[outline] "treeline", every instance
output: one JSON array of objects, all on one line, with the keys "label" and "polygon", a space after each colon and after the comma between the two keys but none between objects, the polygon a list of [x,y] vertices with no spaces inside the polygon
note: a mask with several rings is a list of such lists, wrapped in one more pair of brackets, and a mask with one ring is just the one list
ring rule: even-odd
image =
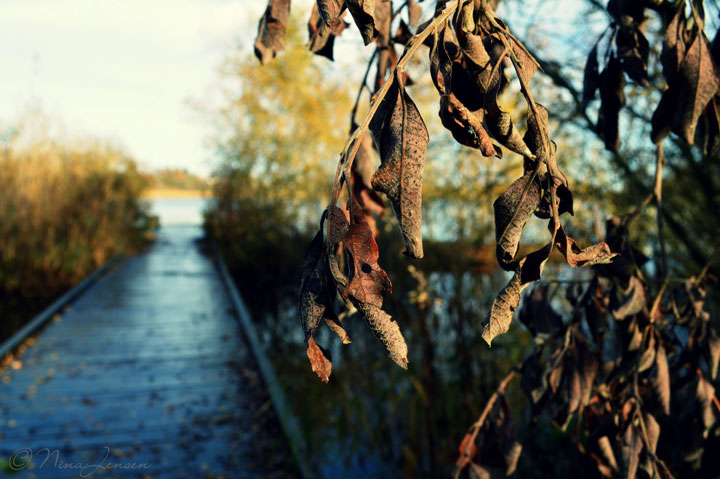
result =
[{"label": "treeline", "polygon": [[187,171],[186,169],[172,168],[166,168],[155,172],[146,174],[149,188],[158,189],[196,190],[204,190],[208,188],[208,183],[207,179]]}]

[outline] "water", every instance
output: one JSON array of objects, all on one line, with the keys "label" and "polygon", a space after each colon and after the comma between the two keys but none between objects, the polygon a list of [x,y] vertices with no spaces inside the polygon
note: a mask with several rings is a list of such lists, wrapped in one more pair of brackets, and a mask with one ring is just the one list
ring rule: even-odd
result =
[{"label": "water", "polygon": [[161,226],[178,225],[200,225],[203,221],[203,212],[207,207],[210,200],[206,198],[159,198],[150,200],[152,214],[158,215]]}]

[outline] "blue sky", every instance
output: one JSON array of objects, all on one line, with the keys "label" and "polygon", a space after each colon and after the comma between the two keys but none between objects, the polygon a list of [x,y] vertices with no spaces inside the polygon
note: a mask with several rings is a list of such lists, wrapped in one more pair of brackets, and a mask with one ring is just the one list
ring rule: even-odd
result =
[{"label": "blue sky", "polygon": [[62,126],[71,137],[91,136],[107,139],[120,145],[146,168],[181,167],[205,174],[212,170],[212,153],[202,144],[211,132],[187,103],[189,99],[213,99],[212,86],[217,77],[216,68],[237,40],[245,42],[250,46],[256,31],[257,20],[265,7],[265,0],[7,0],[0,3],[0,58],[3,64],[0,79],[0,121],[5,125],[12,124],[30,107],[39,108]]}]

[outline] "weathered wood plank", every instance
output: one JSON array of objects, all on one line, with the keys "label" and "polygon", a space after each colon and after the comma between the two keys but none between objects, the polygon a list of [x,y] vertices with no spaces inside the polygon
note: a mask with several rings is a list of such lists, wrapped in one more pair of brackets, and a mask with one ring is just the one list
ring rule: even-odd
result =
[{"label": "weathered wood plank", "polygon": [[[296,477],[296,471],[287,463],[288,450],[251,354],[239,330],[232,303],[211,260],[199,252],[194,241],[201,231],[193,227],[175,227],[161,230],[159,241],[144,254],[128,259],[78,297],[57,321],[51,322],[15,366],[0,372],[0,457],[7,459],[18,449],[58,451],[59,460],[65,464],[97,462],[106,447],[115,463],[149,463],[148,469],[100,469],[92,477],[231,477],[235,478]],[[23,468],[12,477],[79,478],[79,470],[61,467],[36,456],[35,469]]]}]

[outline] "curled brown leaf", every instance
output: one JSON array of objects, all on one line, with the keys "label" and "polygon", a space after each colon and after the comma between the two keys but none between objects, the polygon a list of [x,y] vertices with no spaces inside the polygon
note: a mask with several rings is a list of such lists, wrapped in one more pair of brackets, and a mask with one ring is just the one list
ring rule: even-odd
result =
[{"label": "curled brown leaf", "polygon": [[399,223],[405,247],[405,254],[414,258],[423,258],[423,252],[421,226],[422,220],[422,179],[425,156],[429,138],[426,126],[416,106],[405,90],[404,86],[399,78],[395,75],[394,82],[383,99],[370,125],[370,130],[380,153],[381,165],[371,179],[373,188],[384,193],[388,197]]},{"label": "curled brown leaf", "polygon": [[258,24],[258,31],[254,46],[255,55],[263,65],[272,60],[284,47],[284,36],[287,22],[290,10],[290,0],[269,0],[268,5]]}]

